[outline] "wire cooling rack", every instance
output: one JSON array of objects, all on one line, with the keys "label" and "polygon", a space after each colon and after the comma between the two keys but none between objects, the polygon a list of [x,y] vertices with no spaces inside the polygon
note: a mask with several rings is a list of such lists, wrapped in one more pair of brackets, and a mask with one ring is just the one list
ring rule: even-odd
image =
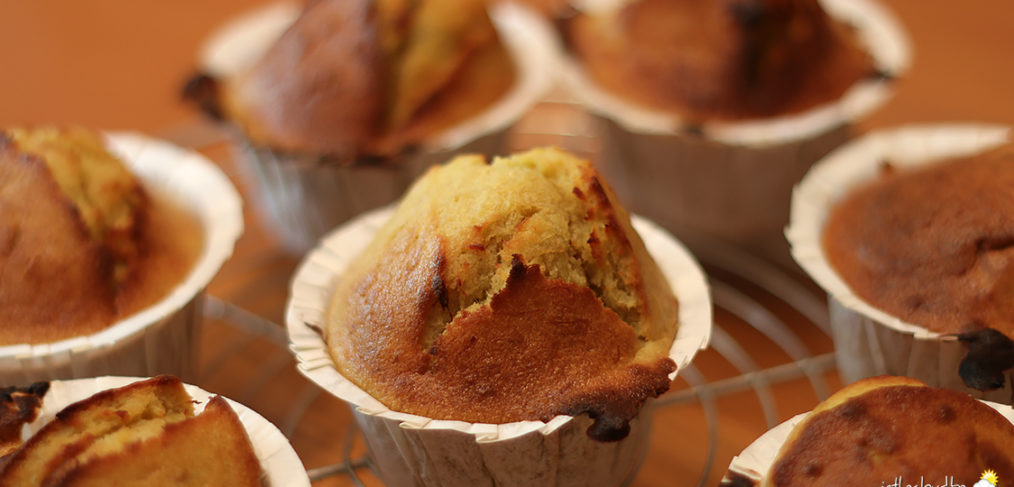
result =
[{"label": "wire cooling rack", "polygon": [[[731,458],[719,458],[720,426],[725,414],[717,403],[723,398],[738,396],[737,402],[746,403],[741,393],[753,394],[756,405],[739,408],[738,414],[750,410],[764,418],[757,436],[792,415],[779,406],[779,385],[805,381],[817,399],[824,399],[831,388],[826,374],[834,369],[834,358],[829,349],[824,298],[793,275],[735,249],[713,246],[697,253],[708,274],[716,309],[716,321],[710,348],[694,364],[682,370],[673,390],[654,401],[655,415],[692,404],[704,414],[706,433],[685,446],[705,453],[696,482],[687,480],[670,485],[705,485],[723,470]],[[369,459],[345,405],[298,375],[282,326],[210,295],[205,304],[204,359],[196,382],[260,410],[291,439],[309,469],[310,478],[316,482],[339,477],[329,485],[378,485]],[[788,357],[784,362],[765,367],[759,362],[773,355]],[[323,441],[313,434],[331,430]],[[651,452],[646,464],[653,461]]]},{"label": "wire cooling rack", "polygon": [[[680,371],[671,391],[654,401],[653,438],[647,457],[631,485],[658,485],[658,479],[667,479],[662,485],[717,485],[733,455],[766,430],[797,413],[806,411],[838,387],[824,294],[796,271],[786,270],[739,249],[711,241],[684,241],[707,271],[715,308],[715,323],[710,349],[699,354],[692,365]],[[280,304],[294,261],[285,261],[266,273],[277,281],[271,291],[254,292],[249,289],[229,289],[227,301],[211,296],[206,300],[202,358],[196,383],[249,405],[274,422],[293,443],[316,486],[380,486],[380,482],[346,405],[299,375],[282,326],[247,309],[263,308],[264,299]],[[601,151],[597,121],[564,99],[546,101],[516,127],[512,141],[515,148],[554,144],[594,159]],[[177,131],[168,137],[191,147],[202,147],[219,140],[199,128]],[[248,285],[264,287],[263,274]]]}]

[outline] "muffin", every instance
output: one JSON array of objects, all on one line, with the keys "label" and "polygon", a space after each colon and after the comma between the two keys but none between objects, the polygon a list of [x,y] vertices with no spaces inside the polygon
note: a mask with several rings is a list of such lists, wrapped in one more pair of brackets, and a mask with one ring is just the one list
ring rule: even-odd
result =
[{"label": "muffin", "polygon": [[[427,173],[410,190],[396,211],[373,212],[332,233],[304,262],[294,279],[287,319],[292,347],[306,376],[350,403],[386,485],[410,485],[421,477],[424,485],[470,485],[483,480],[505,485],[619,485],[632,479],[646,446],[651,416],[642,403],[667,389],[671,379],[709,339],[710,303],[700,269],[664,232],[642,220],[632,222],[590,164],[556,149],[538,149],[489,162],[480,156],[462,156]],[[410,451],[395,446],[400,444],[414,445]]]},{"label": "muffin", "polygon": [[[645,399],[667,391],[675,364],[666,356],[677,330],[677,305],[670,287],[630,225],[629,218],[588,162],[550,148],[487,161],[481,156],[460,156],[442,167],[431,169],[405,196],[394,216],[380,231],[368,250],[348,269],[332,300],[325,338],[340,372],[392,409],[428,417],[488,423],[504,423],[589,413],[598,420],[593,436],[619,439]],[[509,343],[526,346],[511,353]]]},{"label": "muffin", "polygon": [[643,0],[589,10],[566,23],[565,34],[569,55],[564,74],[568,86],[580,102],[601,116],[606,135],[604,173],[627,184],[616,190],[635,210],[658,220],[682,238],[717,239],[749,248],[764,256],[787,263],[789,257],[779,233],[786,222],[791,187],[815,161],[849,137],[849,123],[885,100],[891,80],[907,65],[907,46],[891,18],[874,3],[806,0],[726,0],[715,2]]},{"label": "muffin", "polygon": [[833,207],[828,218],[823,238],[825,251],[832,266],[857,295],[874,306],[902,319],[939,333],[949,334],[973,332],[988,326],[1014,338],[1014,302],[1010,299],[1014,286],[1014,251],[1011,238],[1014,233],[1014,145],[1008,144],[976,155],[939,161],[928,167],[902,171],[894,170],[887,159],[878,178],[855,189]]},{"label": "muffin", "polygon": [[226,179],[206,161],[148,140],[121,135],[109,138],[82,128],[33,128],[0,130],[0,318],[5,324],[0,335],[0,379],[22,383],[52,378],[114,372],[189,373],[191,352],[196,346],[194,300],[230,252],[242,225],[238,197]]},{"label": "muffin", "polygon": [[182,383],[175,377],[160,376],[149,379],[107,377],[54,382],[43,402],[43,411],[38,420],[28,425],[23,446],[6,459],[0,470],[0,485],[246,485],[310,485],[302,466],[284,437],[264,419],[241,405]]},{"label": "muffin", "polygon": [[929,387],[917,380],[899,377],[883,376],[857,382],[837,392],[808,413],[800,415],[768,432],[732,461],[730,476],[758,480],[764,486],[819,485],[892,485],[900,480],[899,485],[973,485],[988,472],[1001,479],[1014,475],[1014,428],[1011,411],[996,404],[980,402],[960,392]]},{"label": "muffin", "polygon": [[[967,349],[987,327],[1011,335],[1009,292],[1011,252],[1007,249],[1010,232],[1014,229],[1014,149],[1007,141],[1006,128],[968,125],[909,128],[872,134],[836,152],[814,167],[795,191],[791,226],[786,230],[795,259],[831,296],[831,322],[840,368],[846,381],[883,373],[912,376],[936,386],[968,390],[959,374]],[[984,395],[992,400],[1010,402],[1010,381],[999,381],[1003,388]]]},{"label": "muffin", "polygon": [[668,0],[643,0],[629,3],[608,13],[577,15],[567,23],[566,37],[571,53],[595,82],[608,91],[637,104],[673,113],[693,125],[712,120],[756,119],[798,112],[838,99],[856,82],[875,75],[873,62],[846,26],[831,19],[816,0],[730,0],[711,2]]},{"label": "muffin", "polygon": [[0,279],[0,320],[6,324],[0,332],[0,345],[52,342],[101,330],[160,299],[188,273],[201,250],[202,235],[197,223],[162,199],[153,198],[118,158],[109,152],[99,134],[80,128],[40,128],[36,129],[10,129],[0,132],[0,224],[4,241]]},{"label": "muffin", "polygon": [[[531,60],[521,56],[534,39],[507,39],[508,34],[518,36],[518,19],[534,16],[508,6],[495,26],[483,1],[426,0],[421,2],[324,0],[310,3],[252,64],[224,70],[209,66],[212,76],[200,76],[187,85],[186,94],[206,111],[237,129],[242,149],[274,227],[281,226],[279,236],[290,250],[305,250],[326,231],[358,212],[390,202],[403,192],[408,182],[435,161],[429,154],[473,143],[472,150],[497,150],[504,129],[530,105],[548,83],[545,73],[531,74],[533,64],[543,64],[537,51]],[[235,44],[232,57],[252,57],[244,48],[251,43],[242,29],[229,29],[238,33],[216,40],[211,49],[222,53],[221,45]],[[261,22],[272,24],[277,21],[268,16],[247,24],[250,31],[260,31]]]}]

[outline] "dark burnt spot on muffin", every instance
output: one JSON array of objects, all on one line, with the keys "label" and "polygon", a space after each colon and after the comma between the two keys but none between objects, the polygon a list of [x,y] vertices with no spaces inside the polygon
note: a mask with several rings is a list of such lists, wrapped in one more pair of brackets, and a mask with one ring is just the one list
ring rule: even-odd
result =
[{"label": "dark burnt spot on muffin", "polygon": [[984,327],[976,331],[957,335],[958,339],[968,344],[969,351],[959,366],[959,374],[967,386],[981,391],[998,389],[1004,386],[1006,381],[1004,373],[1008,370],[1014,368],[1014,341],[1001,332],[991,328]]},{"label": "dark burnt spot on muffin", "polygon": [[861,400],[853,399],[848,401],[835,410],[835,414],[848,421],[853,422],[857,422],[863,419],[867,414],[866,406]]},{"label": "dark burnt spot on muffin", "polygon": [[945,424],[951,423],[955,420],[956,414],[953,408],[945,404],[940,404],[937,409],[937,413],[935,418],[938,423]]},{"label": "dark burnt spot on muffin", "polygon": [[808,477],[816,478],[820,476],[823,471],[823,467],[820,463],[814,462],[808,462],[803,468],[803,474]]}]

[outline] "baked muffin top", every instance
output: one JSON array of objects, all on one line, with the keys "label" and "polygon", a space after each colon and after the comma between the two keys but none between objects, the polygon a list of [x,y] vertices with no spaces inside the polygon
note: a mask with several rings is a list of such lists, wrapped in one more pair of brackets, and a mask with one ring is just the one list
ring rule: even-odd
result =
[{"label": "baked muffin top", "polygon": [[0,486],[87,486],[110,485],[187,486],[221,485],[260,486],[260,466],[248,437],[238,417],[225,400],[219,396],[212,397],[201,414],[194,415],[193,400],[187,393],[179,379],[169,376],[160,376],[102,392],[66,407],[22,445],[0,469]]},{"label": "baked muffin top", "polygon": [[488,16],[484,0],[321,0],[308,3],[301,15],[252,68],[223,80],[190,85],[190,95],[207,109],[235,123],[254,144],[285,152],[331,155],[349,163],[363,156],[388,156],[420,143],[427,137],[466,119],[503,97],[513,84],[515,76],[513,63]]},{"label": "baked muffin top", "polygon": [[42,128],[0,130],[0,323],[0,344],[44,343],[98,331],[158,300],[186,275],[204,244],[195,221],[148,192],[122,162],[107,151],[101,135],[81,128]]},{"label": "baked muffin top", "polygon": [[946,160],[928,167],[911,170],[895,170],[888,164],[877,179],[849,193],[830,212],[823,236],[823,245],[830,264],[857,295],[872,305],[907,322],[943,333],[971,332],[989,326],[1014,338],[1014,265],[1014,146],[1007,145],[975,156]]},{"label": "baked muffin top", "polygon": [[589,163],[556,149],[539,149],[487,162],[482,156],[460,156],[445,166],[433,168],[410,189],[392,219],[379,231],[369,248],[340,278],[328,315],[325,337],[338,371],[392,409],[433,418],[492,423],[550,419],[556,415],[590,413],[596,422],[588,433],[599,439],[622,438],[644,399],[666,391],[675,365],[667,356],[677,329],[677,304],[671,289],[630,224],[629,217]]},{"label": "baked muffin top", "polygon": [[884,376],[859,381],[841,390],[822,403],[794,428],[762,485],[781,487],[823,485],[888,485],[901,475],[905,485],[923,479],[929,484],[939,485],[952,476],[956,484],[973,485],[987,469],[993,470],[1001,479],[1014,477],[1014,425],[997,411],[961,392],[928,387],[914,379]]},{"label": "baked muffin top", "polygon": [[871,57],[857,43],[849,28],[830,19],[816,0],[638,0],[610,12],[578,15],[566,25],[566,37],[571,51],[591,78],[606,90],[645,107],[673,112],[692,123],[708,121],[759,118],[795,113],[838,99],[857,81],[875,75]]}]

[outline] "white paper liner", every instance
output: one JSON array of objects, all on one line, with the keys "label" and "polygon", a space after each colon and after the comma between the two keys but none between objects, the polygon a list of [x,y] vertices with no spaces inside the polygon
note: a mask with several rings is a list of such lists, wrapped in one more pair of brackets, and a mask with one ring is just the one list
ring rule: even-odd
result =
[{"label": "white paper liner", "polygon": [[870,376],[887,374],[914,377],[932,386],[961,390],[974,396],[1000,402],[1011,402],[1011,383],[1002,389],[984,394],[965,387],[957,372],[961,360],[967,352],[965,345],[919,326],[905,322],[867,303],[855,294],[831,266],[824,251],[821,238],[829,210],[855,187],[876,177],[884,161],[901,168],[932,164],[937,161],[979,153],[1007,142],[1010,129],[1000,126],[964,124],[913,126],[872,133],[836,151],[815,165],[793,192],[790,224],[785,233],[791,245],[793,258],[829,295],[831,323],[839,369],[846,384]]},{"label": "white paper liner", "polygon": [[[782,423],[759,437],[731,461],[725,480],[729,480],[729,473],[737,473],[755,481],[759,485],[772,466],[780,449],[787,439],[794,427],[802,421],[810,413],[802,413]],[[996,410],[1014,424],[1014,410],[1010,406],[986,401],[981,401]]]},{"label": "white paper liner", "polygon": [[[501,2],[490,7],[490,17],[517,67],[517,79],[513,87],[498,101],[474,116],[433,136],[416,150],[374,166],[321,163],[318,156],[299,156],[275,153],[267,148],[254,148],[244,141],[240,159],[248,165],[245,176],[255,188],[262,215],[287,250],[301,254],[313,247],[324,234],[339,224],[364,211],[388,204],[402,195],[412,181],[430,166],[450,160],[455,153],[472,152],[491,155],[505,153],[508,129],[551,88],[557,55],[552,28],[539,15],[522,6]],[[298,16],[302,7],[283,2],[258,9],[225,26],[210,39],[201,53],[202,69],[219,76],[227,76],[249,66],[258,59]]]},{"label": "white paper liner", "polygon": [[[336,370],[321,336],[314,328],[323,328],[332,293],[347,265],[367,247],[377,230],[392,216],[393,208],[371,211],[333,231],[304,259],[293,279],[286,315],[291,350],[296,354],[299,371],[326,390],[350,404],[387,485],[483,485],[495,480],[497,485],[618,485],[634,474],[645,451],[651,415],[643,414],[631,424],[631,434],[623,441],[612,443],[594,442],[584,433],[591,422],[586,416],[558,416],[549,422],[525,421],[497,425],[433,419],[392,411],[343,376]],[[669,376],[673,379],[709,341],[712,323],[710,294],[703,273],[687,250],[659,227],[635,215],[632,223],[671,285],[679,303],[679,330],[669,353],[678,369]]]},{"label": "white paper liner", "polygon": [[[302,463],[284,435],[270,422],[251,409],[233,400],[225,398],[240,419],[250,439],[263,471],[264,487],[310,487],[310,482]],[[145,379],[136,377],[107,376],[103,377],[51,382],[49,390],[43,399],[41,411],[37,419],[25,426],[22,432],[22,438],[26,440],[53,419],[57,413],[70,404],[87,398],[101,391],[125,386]],[[186,392],[197,401],[194,406],[195,414],[199,414],[204,408],[210,398],[215,395],[193,385],[185,384]]]},{"label": "white paper liner", "polygon": [[220,169],[201,155],[143,135],[128,133],[110,133],[108,137],[109,149],[120,157],[145,186],[167,197],[195,217],[202,228],[204,249],[183,281],[161,300],[97,333],[46,344],[0,346],[0,382],[9,384],[116,374],[134,374],[143,377],[168,372],[186,378],[195,362],[201,321],[201,296],[204,289],[233,250],[233,245],[243,229],[241,201],[234,187]]},{"label": "white paper liner", "polygon": [[[885,102],[892,92],[891,79],[865,79],[856,83],[839,99],[797,114],[741,121],[706,121],[689,133],[687,123],[672,113],[649,109],[628,101],[597,86],[573,58],[562,56],[560,75],[570,94],[601,118],[604,125],[605,153],[600,170],[611,180],[618,195],[629,208],[665,226],[686,242],[715,238],[748,248],[777,263],[793,267],[781,232],[787,220],[791,188],[814,162],[851,137],[851,122],[860,119]],[[908,67],[910,56],[907,40],[895,19],[874,0],[821,0],[823,7],[833,18],[854,25],[858,40],[866,47],[879,71],[896,77]],[[593,10],[609,9],[617,0],[585,2]]]}]

